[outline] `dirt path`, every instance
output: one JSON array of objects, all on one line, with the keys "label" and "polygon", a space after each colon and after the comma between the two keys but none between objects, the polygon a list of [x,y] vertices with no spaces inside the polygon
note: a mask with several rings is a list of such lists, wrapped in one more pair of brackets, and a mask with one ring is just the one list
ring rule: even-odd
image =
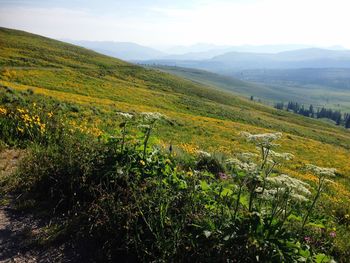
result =
[{"label": "dirt path", "polygon": [[[22,220],[25,218],[20,218],[10,206],[12,197],[8,196],[1,196],[0,203],[0,262],[36,262],[34,256],[23,251],[24,247],[23,240],[27,240],[27,236],[30,232],[29,225],[26,227],[28,220]],[[7,149],[0,152],[0,175],[1,179],[12,174],[16,169],[19,162],[25,153],[19,150]]]},{"label": "dirt path", "polygon": [[36,224],[35,224],[30,216],[22,216],[18,214],[9,206],[1,205],[0,208],[0,262],[39,262],[37,253],[31,252],[31,246],[33,239],[34,235],[33,234],[37,228]]},{"label": "dirt path", "polygon": [[[45,229],[49,222],[45,222],[45,220],[36,218],[30,213],[16,210],[14,205],[15,197],[10,195],[3,196],[0,192],[0,263],[15,262],[25,263],[38,262],[78,262],[77,257],[74,253],[74,249],[64,244],[48,247],[40,246],[38,242],[45,234]],[[0,152],[0,177],[9,176],[15,171],[19,162],[24,155],[24,151],[18,150],[5,150]]]},{"label": "dirt path", "polygon": [[33,215],[27,213],[19,212],[10,205],[0,205],[0,263],[15,262],[29,262],[27,263],[36,262],[78,262],[77,257],[74,253],[74,249],[67,247],[67,244],[63,244],[55,246],[46,247],[38,245],[38,240],[44,236],[45,236],[45,228],[48,222],[34,218]]}]

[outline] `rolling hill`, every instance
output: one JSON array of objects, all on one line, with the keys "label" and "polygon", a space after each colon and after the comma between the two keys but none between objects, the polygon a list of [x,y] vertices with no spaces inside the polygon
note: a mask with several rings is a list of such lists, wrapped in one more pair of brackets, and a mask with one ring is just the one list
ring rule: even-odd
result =
[{"label": "rolling hill", "polygon": [[339,193],[339,198],[350,197],[350,186],[348,182],[350,171],[348,164],[350,157],[350,131],[335,126],[268,107],[237,96],[230,92],[213,89],[213,82],[206,85],[188,80],[157,70],[144,68],[73,45],[17,30],[0,28],[0,85],[17,90],[31,90],[44,100],[48,99],[75,104],[79,108],[71,114],[78,121],[88,119],[89,125],[112,131],[118,124],[117,112],[160,112],[167,116],[172,125],[162,125],[157,129],[159,141],[166,144],[171,143],[180,146],[184,144],[209,151],[227,153],[247,151],[250,147],[239,134],[243,131],[248,131],[253,133],[279,131],[285,133],[281,143],[281,150],[293,152],[298,167],[288,165],[286,172],[303,179],[312,180],[312,176],[295,169],[306,163],[313,163],[326,167],[336,167],[341,175],[332,187]]},{"label": "rolling hill", "polygon": [[[267,101],[282,102],[293,100],[303,104],[313,104],[318,107],[324,107],[338,109],[345,111],[350,111],[349,97],[350,69],[350,50],[332,50],[316,48],[308,48],[303,49],[274,53],[229,52],[214,57],[210,59],[198,60],[185,59],[181,60],[177,59],[162,59],[146,61],[139,61],[139,63],[160,67],[165,66],[168,70],[171,66],[174,73],[178,72],[181,76],[187,70],[186,77],[197,81],[195,75],[191,73],[196,69],[203,70],[225,76],[242,80],[249,83],[257,88],[244,90],[236,89],[240,94],[246,95],[249,93],[254,96],[259,97]],[[211,81],[217,81],[217,76],[210,75]],[[227,82],[220,77],[222,79],[215,84],[221,86],[222,82]],[[201,75],[206,79],[209,77],[209,72]]]},{"label": "rolling hill", "polygon": [[100,41],[76,41],[70,40],[65,42],[67,42],[87,48],[106,55],[119,58],[127,61],[134,60],[142,60],[155,59],[160,58],[165,56],[164,53],[154,49],[133,43],[127,42]]},{"label": "rolling hill", "polygon": [[350,112],[350,96],[349,92],[350,74],[350,69],[318,69],[314,68],[304,69],[265,69],[245,70],[234,72],[230,76],[197,69],[171,66],[151,65],[150,67],[174,74],[201,84],[233,92],[248,97],[252,96],[271,106],[277,102],[282,102],[295,101],[307,105],[312,104],[316,107],[322,108],[323,107],[337,109],[346,112]]},{"label": "rolling hill", "polygon": [[242,81],[236,78],[225,76],[207,71],[196,69],[190,68],[186,68],[167,66],[155,65],[157,66],[149,66],[152,68],[159,70],[191,80],[200,84],[206,85],[215,88],[220,88],[223,90],[225,90],[248,96],[255,94],[259,91],[261,87],[252,83]]},{"label": "rolling hill", "polygon": [[[150,67],[157,69],[176,75],[213,88],[218,88],[236,93],[236,94],[247,97],[253,96],[256,100],[259,99],[267,104],[273,105],[274,102],[286,101],[291,100],[308,103],[315,103],[316,101],[311,100],[305,101],[305,97],[301,94],[292,91],[292,87],[287,93],[288,86],[286,85],[280,87],[272,85],[269,81],[265,83],[261,78],[259,80],[247,78],[247,81],[239,79],[247,77],[236,73],[234,77],[218,74],[212,72],[190,68],[175,67],[158,65]],[[246,74],[245,70],[242,74]]]}]

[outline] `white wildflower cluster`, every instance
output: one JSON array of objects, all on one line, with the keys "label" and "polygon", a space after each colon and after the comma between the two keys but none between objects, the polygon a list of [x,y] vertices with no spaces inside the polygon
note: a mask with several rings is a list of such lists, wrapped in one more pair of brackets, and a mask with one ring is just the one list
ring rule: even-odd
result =
[{"label": "white wildflower cluster", "polygon": [[310,199],[307,198],[303,195],[295,193],[291,193],[293,194],[291,195],[294,200],[300,203],[305,202],[306,202]]},{"label": "white wildflower cluster", "polygon": [[130,113],[122,112],[117,112],[117,115],[119,115],[126,119],[132,119],[134,115]]},{"label": "white wildflower cluster", "polygon": [[140,115],[146,120],[150,121],[154,121],[158,120],[166,118],[164,117],[166,116],[158,112],[142,112]]},{"label": "white wildflower cluster", "polygon": [[239,154],[239,158],[242,160],[246,161],[247,162],[255,159],[259,156],[257,154],[248,152],[243,153]]},{"label": "white wildflower cluster", "polygon": [[[264,200],[269,201],[267,200],[272,200],[276,197],[278,193],[277,189],[265,189],[264,191],[262,187],[258,187],[255,191],[256,193],[261,194],[260,197],[261,198]],[[279,191],[284,191],[284,189],[279,189]]]},{"label": "white wildflower cluster", "polygon": [[275,160],[292,160],[294,157],[294,155],[290,153],[279,153],[272,150],[270,150],[269,153],[272,159]]},{"label": "white wildflower cluster", "polygon": [[247,138],[247,140],[254,143],[259,146],[267,147],[275,145],[272,142],[281,138],[282,137],[282,133],[279,132],[275,133],[254,134],[252,134],[247,132],[243,132],[240,134]]},{"label": "white wildflower cluster", "polygon": [[267,161],[272,164],[278,164],[284,161],[288,161],[293,159],[294,157],[294,155],[289,153],[279,153],[274,151],[270,149],[268,153],[269,153],[269,155]]},{"label": "white wildflower cluster", "polygon": [[257,164],[256,164],[252,162],[243,162],[238,159],[234,158],[232,158],[225,161],[229,164],[234,166],[237,170],[245,172],[249,174],[254,174],[258,173],[258,168]]},{"label": "white wildflower cluster", "polygon": [[306,195],[310,195],[311,193],[308,189],[308,187],[311,187],[307,183],[297,179],[289,176],[285,174],[280,174],[282,175],[267,178],[267,181],[275,185],[276,186],[289,187],[287,188],[293,189],[297,191]]},{"label": "white wildflower cluster", "polygon": [[207,157],[207,158],[211,157],[211,154],[207,152],[200,150],[197,151],[197,152],[200,157]]},{"label": "white wildflower cluster", "polygon": [[[267,178],[266,181],[274,188],[266,191],[268,192],[266,193],[262,193],[268,195],[274,194],[272,193],[278,189],[278,191],[282,193],[286,191],[288,191],[293,199],[296,201],[303,202],[308,201],[307,197],[305,196],[310,196],[311,194],[310,190],[307,188],[311,187],[306,183],[302,181],[291,177],[285,174],[280,174],[282,175]],[[270,191],[273,190],[272,192]]]},{"label": "white wildflower cluster", "polygon": [[335,177],[336,169],[334,168],[326,168],[315,166],[317,165],[308,164],[307,167],[307,169],[311,171],[317,175],[321,177],[327,177],[327,176],[331,177]]}]

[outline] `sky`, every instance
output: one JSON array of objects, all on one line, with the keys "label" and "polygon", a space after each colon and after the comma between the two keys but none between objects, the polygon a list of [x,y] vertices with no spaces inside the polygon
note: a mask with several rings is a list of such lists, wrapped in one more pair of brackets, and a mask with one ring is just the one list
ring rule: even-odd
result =
[{"label": "sky", "polygon": [[328,46],[339,45],[350,49],[350,36],[349,32],[350,18],[350,1],[346,0],[200,0],[83,0],[0,0],[0,26],[19,29],[58,39],[113,41],[133,42],[150,46],[191,45],[197,43],[209,43],[219,45],[233,45],[300,44],[322,46]]}]

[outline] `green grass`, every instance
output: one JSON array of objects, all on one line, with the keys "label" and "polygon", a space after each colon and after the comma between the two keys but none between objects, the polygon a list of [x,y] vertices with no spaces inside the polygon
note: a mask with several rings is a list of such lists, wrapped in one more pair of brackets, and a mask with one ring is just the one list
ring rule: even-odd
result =
[{"label": "green grass", "polygon": [[[345,112],[350,112],[350,97],[349,92],[345,89],[336,88],[323,85],[310,85],[272,80],[264,82],[262,73],[255,82],[251,81],[245,81],[232,77],[197,69],[168,66],[155,65],[149,67],[176,75],[210,87],[217,88],[233,92],[239,95],[247,97],[253,96],[257,99],[260,99],[264,104],[272,105],[277,102],[282,102],[295,101],[307,105],[312,104],[316,107],[323,107],[335,109]],[[259,78],[262,80],[259,82]]]},{"label": "green grass", "polygon": [[[273,131],[280,131],[284,133],[284,138],[281,142],[281,149],[287,149],[295,155],[298,164],[313,163],[323,166],[337,168],[343,176],[339,181],[337,187],[342,189],[342,196],[348,196],[350,188],[347,178],[349,178],[350,168],[347,164],[350,157],[350,131],[320,121],[277,110],[235,95],[227,91],[223,91],[160,71],[141,67],[76,46],[20,31],[0,28],[0,84],[18,90],[31,89],[45,100],[49,98],[63,102],[77,104],[80,108],[79,112],[72,112],[70,116],[78,122],[84,121],[88,125],[101,129],[113,130],[117,125],[118,118],[114,115],[117,111],[138,112],[150,111],[163,113],[171,119],[172,125],[162,125],[159,129],[158,139],[163,143],[180,145],[188,143],[189,147],[213,151],[222,151],[228,154],[248,150],[249,146],[239,136],[240,131],[248,131],[255,133]],[[308,174],[301,172],[294,165],[285,170],[302,178],[308,178]]]},{"label": "green grass", "polygon": [[200,84],[214,88],[229,91],[235,94],[247,97],[254,96],[256,100],[260,99],[266,103],[271,103],[274,101],[278,101],[285,98],[285,94],[282,92],[262,84],[254,83],[240,80],[236,78],[231,77],[218,74],[207,71],[197,69],[168,66],[157,65],[155,66],[149,66],[149,67],[179,76],[193,81]]},{"label": "green grass", "polygon": [[[60,223],[51,225],[38,240],[43,247],[65,241],[83,243],[85,248],[84,255],[92,261],[111,262],[117,260],[130,261],[183,262],[194,259],[199,262],[221,262],[230,259],[242,262],[255,262],[257,256],[261,262],[293,262],[297,260],[305,262],[318,262],[317,257],[328,263],[333,256],[340,260],[348,257],[347,245],[336,245],[336,241],[342,242],[348,238],[347,233],[335,232],[335,228],[347,230],[348,211],[338,210],[336,218],[324,208],[328,201],[318,195],[329,193],[327,188],[321,187],[326,179],[326,175],[314,173],[320,180],[316,187],[279,173],[287,160],[268,153],[267,149],[276,149],[277,145],[259,137],[251,143],[267,154],[252,156],[247,160],[244,156],[236,155],[241,161],[222,154],[211,154],[203,152],[187,153],[175,146],[172,151],[156,141],[153,135],[161,123],[165,126],[172,125],[167,118],[158,114],[137,114],[120,122],[118,132],[94,134],[88,129],[73,125],[71,113],[83,108],[48,99],[44,100],[39,96],[30,92],[18,92],[8,89],[0,95],[1,104],[0,113],[0,138],[10,145],[27,148],[25,156],[18,164],[17,172],[0,176],[0,190],[11,191],[19,194],[15,201],[18,209],[29,209],[33,213]],[[262,135],[275,141],[280,139],[281,134]],[[289,183],[278,183],[281,178]],[[270,158],[274,160],[274,164],[266,161]],[[267,194],[260,192],[263,186]]]},{"label": "green grass", "polygon": [[[97,223],[102,217],[97,207],[107,205],[103,209],[103,213],[117,207],[113,202],[120,199],[124,209],[122,215],[131,209],[136,223],[140,218],[139,203],[132,197],[132,208],[127,201],[130,195],[117,197],[118,192],[109,187],[108,176],[115,175],[115,166],[118,162],[123,169],[130,169],[138,175],[143,175],[143,160],[142,145],[130,143],[129,155],[136,157],[125,160],[125,155],[115,156],[111,147],[103,138],[103,134],[114,135],[120,138],[120,123],[124,120],[117,113],[121,111],[137,114],[141,112],[160,112],[166,116],[166,120],[158,124],[154,134],[153,143],[166,149],[171,145],[190,160],[166,161],[168,156],[162,153],[152,155],[149,173],[156,177],[146,183],[142,180],[135,183],[135,190],[142,204],[142,209],[159,230],[158,239],[144,243],[136,238],[141,233],[133,233],[134,243],[146,254],[157,243],[157,253],[169,253],[162,246],[168,247],[166,229],[167,217],[163,217],[164,224],[158,225],[158,214],[154,212],[178,200],[179,188],[195,179],[191,174],[198,163],[192,156],[200,149],[214,153],[218,156],[230,157],[242,152],[260,152],[240,135],[244,130],[251,133],[282,132],[283,136],[276,150],[283,152],[291,152],[294,156],[293,162],[287,163],[278,171],[306,181],[315,187],[318,178],[305,169],[306,164],[315,164],[324,167],[333,167],[337,169],[337,177],[321,196],[318,208],[323,213],[310,216],[315,222],[327,220],[327,228],[336,222],[342,232],[337,239],[337,252],[344,256],[348,247],[346,240],[348,228],[341,220],[350,213],[350,166],[350,134],[348,130],[324,122],[277,110],[238,96],[230,92],[172,75],[159,70],[149,69],[114,59],[80,47],[20,31],[0,28],[0,91],[5,103],[0,106],[1,113],[7,107],[18,113],[15,103],[22,102],[17,106],[27,109],[29,114],[51,122],[47,110],[64,122],[63,131],[73,129],[79,131],[85,139],[65,137],[61,140],[62,133],[53,122],[51,135],[41,132],[41,122],[34,125],[35,137],[32,129],[23,134],[18,128],[23,119],[20,115],[9,120],[2,118],[0,124],[9,129],[1,129],[2,139],[12,145],[22,139],[27,143],[20,146],[32,145],[33,154],[29,156],[22,168],[22,176],[19,180],[24,187],[44,198],[55,198],[51,205],[63,199],[69,209],[85,212],[83,219],[88,220],[89,208],[94,209]],[[208,191],[210,198],[206,200],[207,192],[192,195],[192,189],[186,190],[186,206],[167,206],[188,209],[180,213],[188,221],[187,217],[192,198],[196,198],[199,214],[214,201],[221,186],[212,175],[205,175],[213,186]],[[106,225],[94,225],[98,236],[100,226],[107,234],[115,225],[114,219],[126,223],[125,218],[115,218],[118,211],[105,218]],[[78,187],[87,207],[76,207],[73,187]],[[184,225],[176,215],[177,210],[169,209],[169,216],[177,228]],[[163,181],[159,179],[163,172],[169,176],[165,184],[176,181],[175,187],[163,188]],[[217,208],[224,206],[222,219],[231,211],[223,199]],[[96,174],[107,183],[94,182],[85,185],[86,178],[94,180]],[[205,226],[210,227],[213,216],[211,211],[208,216],[204,216]],[[246,207],[249,187],[247,183],[247,190],[242,197],[242,205]],[[180,250],[176,250],[178,256],[184,255],[187,245],[185,241]],[[141,142],[142,135],[136,127],[132,131]],[[193,189],[205,187],[205,183],[196,181]],[[242,227],[246,225],[244,220],[255,219],[242,214]],[[213,240],[221,240],[226,237],[218,233]],[[165,198],[145,194],[156,189],[156,194]],[[90,186],[98,187],[90,192],[84,191]],[[142,231],[148,241],[147,226]],[[121,181],[123,186],[134,181],[125,182],[122,176]],[[111,237],[109,245],[117,246]],[[50,197],[49,187],[56,192]],[[185,232],[185,240],[193,231]],[[57,175],[58,181],[51,178],[52,174]],[[258,235],[264,243],[264,233]],[[85,221],[88,230],[92,223]],[[156,201],[168,200],[166,204]],[[206,243],[203,235],[200,241]],[[106,195],[109,203],[104,203]],[[181,175],[176,171],[181,170]]]}]

